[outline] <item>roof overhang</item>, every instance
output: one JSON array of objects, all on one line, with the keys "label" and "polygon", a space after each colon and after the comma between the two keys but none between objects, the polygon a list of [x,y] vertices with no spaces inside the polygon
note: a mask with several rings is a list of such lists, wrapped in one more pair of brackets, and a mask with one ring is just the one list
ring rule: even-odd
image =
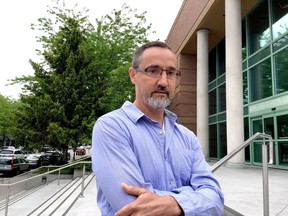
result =
[{"label": "roof overhang", "polygon": [[[225,0],[211,0],[207,2],[204,8],[199,15],[199,16],[192,25],[189,32],[185,37],[180,46],[176,48],[176,52],[179,53],[192,54],[196,54],[197,50],[197,30],[202,29],[209,29],[209,50],[215,47],[225,36]],[[241,14],[243,18],[260,0],[241,0]],[[180,10],[172,28],[169,34],[173,33],[173,29],[177,24],[177,20],[185,8],[185,1]]]}]

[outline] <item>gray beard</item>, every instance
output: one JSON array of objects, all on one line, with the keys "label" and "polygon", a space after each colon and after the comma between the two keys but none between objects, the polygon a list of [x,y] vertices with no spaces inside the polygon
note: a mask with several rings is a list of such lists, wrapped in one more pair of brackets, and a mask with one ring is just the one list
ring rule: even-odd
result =
[{"label": "gray beard", "polygon": [[167,107],[171,102],[171,99],[169,98],[159,97],[155,99],[156,98],[150,97],[148,99],[148,103],[152,108],[159,109],[163,109]]}]

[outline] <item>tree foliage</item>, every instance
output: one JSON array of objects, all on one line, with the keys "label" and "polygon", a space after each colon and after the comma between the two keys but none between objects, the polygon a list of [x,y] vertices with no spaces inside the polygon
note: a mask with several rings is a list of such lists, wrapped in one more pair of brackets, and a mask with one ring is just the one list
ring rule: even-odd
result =
[{"label": "tree foliage", "polygon": [[8,98],[6,98],[0,94],[0,135],[3,139],[4,141],[5,137],[6,136],[7,136],[9,132],[10,127],[11,129],[12,120],[13,106],[13,102]]},{"label": "tree foliage", "polygon": [[[151,24],[145,27],[146,20],[145,16],[146,12],[139,15],[137,14],[137,10],[132,10],[131,8],[124,4],[119,11],[114,9],[111,15],[107,15],[101,20],[96,20],[97,25],[97,29],[94,35],[95,43],[95,50],[100,46],[102,47],[99,57],[102,63],[107,66],[107,68],[103,67],[105,76],[105,81],[103,84],[103,97],[98,99],[99,106],[104,112],[108,112],[117,108],[126,100],[133,100],[134,96],[134,90],[128,75],[128,69],[131,64],[133,51],[142,43],[148,42],[147,38],[151,28]],[[128,13],[133,17],[127,16]],[[103,44],[102,40],[106,41]]]},{"label": "tree foliage", "polygon": [[81,142],[90,140],[93,126],[98,117],[111,110],[117,108],[126,100],[133,99],[134,91],[127,72],[131,62],[133,52],[138,45],[147,42],[147,37],[150,31],[151,25],[146,25],[145,12],[139,15],[137,11],[124,4],[120,10],[113,10],[111,14],[96,20],[96,27],[89,22],[88,16],[82,15],[87,11],[77,12],[66,8],[58,3],[55,7],[49,9],[48,12],[51,17],[47,18],[38,18],[38,25],[32,25],[33,29],[42,31],[42,35],[37,38],[42,45],[42,49],[36,51],[42,58],[41,62],[29,61],[34,70],[34,76],[24,76],[13,81],[24,84],[21,100],[23,105],[17,114],[17,141],[24,140],[27,145],[35,147],[49,145],[58,149],[67,149],[68,145],[76,147]]}]

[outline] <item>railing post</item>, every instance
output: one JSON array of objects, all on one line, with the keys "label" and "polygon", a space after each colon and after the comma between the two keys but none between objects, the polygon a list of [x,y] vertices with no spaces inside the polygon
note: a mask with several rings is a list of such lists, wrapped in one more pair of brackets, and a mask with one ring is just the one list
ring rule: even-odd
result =
[{"label": "railing post", "polygon": [[60,184],[60,170],[59,168],[58,175],[58,187]]},{"label": "railing post", "polygon": [[6,197],[5,212],[5,216],[9,215],[8,214],[9,199],[10,197],[10,184],[7,188]]},{"label": "railing post", "polygon": [[269,216],[269,196],[268,179],[268,167],[267,150],[267,144],[266,146],[265,141],[263,141],[264,143],[262,145],[262,165],[263,173],[262,171],[263,187],[263,204],[264,216]]},{"label": "railing post", "polygon": [[50,171],[48,166],[48,170],[46,179],[46,183],[48,186],[49,178],[48,179],[49,176],[49,171]]},{"label": "railing post", "polygon": [[82,179],[81,193],[81,197],[84,197],[84,188],[85,174],[85,162],[83,165]]}]

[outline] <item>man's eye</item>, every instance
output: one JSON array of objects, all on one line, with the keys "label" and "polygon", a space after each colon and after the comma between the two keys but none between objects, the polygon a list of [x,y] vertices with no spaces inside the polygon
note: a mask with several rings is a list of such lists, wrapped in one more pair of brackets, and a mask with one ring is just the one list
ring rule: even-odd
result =
[{"label": "man's eye", "polygon": [[168,75],[172,75],[176,74],[176,71],[172,70],[168,70],[167,73]]},{"label": "man's eye", "polygon": [[148,68],[147,72],[148,71],[150,73],[158,73],[158,69],[156,68]]}]

